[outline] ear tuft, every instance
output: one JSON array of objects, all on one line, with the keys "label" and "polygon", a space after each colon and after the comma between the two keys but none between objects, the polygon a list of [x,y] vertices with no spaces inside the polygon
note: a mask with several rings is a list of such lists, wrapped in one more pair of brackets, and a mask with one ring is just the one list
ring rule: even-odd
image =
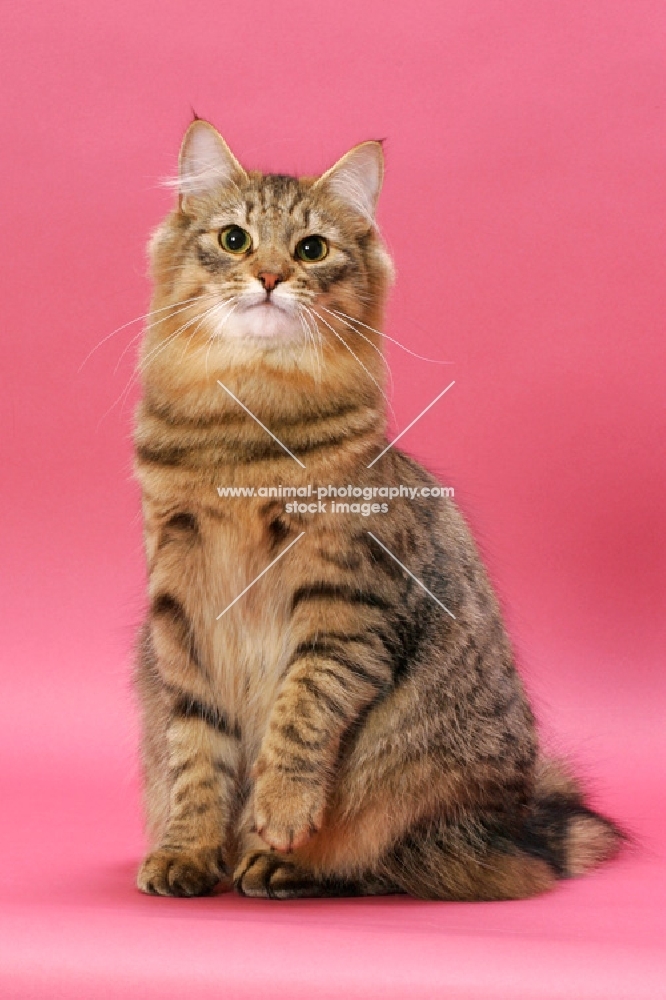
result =
[{"label": "ear tuft", "polygon": [[363,216],[366,220],[373,224],[376,206],[383,180],[384,164],[381,141],[375,140],[362,143],[354,147],[316,181],[315,187],[326,187],[336,197]]},{"label": "ear tuft", "polygon": [[205,199],[221,189],[245,177],[245,172],[230,150],[223,138],[212,125],[203,119],[195,118],[186,131],[181,147],[179,158],[179,189],[181,197],[181,209],[186,212],[189,199]]}]

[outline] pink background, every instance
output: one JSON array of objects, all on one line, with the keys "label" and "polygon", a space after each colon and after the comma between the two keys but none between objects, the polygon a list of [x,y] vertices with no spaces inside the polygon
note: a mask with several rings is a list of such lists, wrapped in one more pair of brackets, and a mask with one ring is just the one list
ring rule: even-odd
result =
[{"label": "pink background", "polygon": [[[334,998],[656,998],[666,996],[664,563],[666,311],[666,8],[661,0],[340,0],[330,1],[113,0],[37,2],[2,7],[2,276],[3,666],[0,743],[3,812],[0,905],[0,994],[5,998]],[[113,407],[131,375],[136,324],[109,338],[78,371],[91,347],[148,307],[144,241],[171,202],[159,179],[172,173],[191,107],[215,123],[246,166],[285,172],[320,172],[357,141],[386,136],[387,173],[379,219],[398,268],[386,330],[416,351],[454,364],[428,365],[392,348],[397,428],[404,427],[452,378],[457,384],[402,441],[453,487],[477,534],[504,603],[522,669],[550,744],[570,754],[592,785],[594,801],[633,830],[637,844],[614,866],[532,902],[483,905],[426,904],[400,899],[272,904],[226,897],[193,901],[144,899],[132,885],[142,847],[129,650],[144,598],[137,488],[131,482],[130,403]]]}]

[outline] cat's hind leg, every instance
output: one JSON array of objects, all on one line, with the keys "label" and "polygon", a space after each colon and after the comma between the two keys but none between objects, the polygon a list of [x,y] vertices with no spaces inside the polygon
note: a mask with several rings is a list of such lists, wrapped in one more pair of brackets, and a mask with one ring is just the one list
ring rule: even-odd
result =
[{"label": "cat's hind leg", "polygon": [[313,873],[298,864],[291,856],[271,850],[257,835],[254,842],[246,842],[246,849],[234,873],[234,886],[239,894],[247,897],[281,899],[323,896],[323,886]]},{"label": "cat's hind leg", "polygon": [[290,856],[263,847],[255,851],[248,851],[234,873],[234,887],[242,896],[277,899],[340,897],[395,894],[404,891],[394,883],[379,878],[371,873],[354,879],[319,876]]},{"label": "cat's hind leg", "polygon": [[246,810],[240,833],[241,857],[233,874],[234,887],[240,895],[257,898],[283,899],[325,897],[376,895],[403,891],[398,886],[371,874],[352,878],[332,875],[325,876],[315,871],[313,867],[296,853],[286,853],[273,850],[266,843],[252,828],[252,811],[250,806]]},{"label": "cat's hind leg", "polygon": [[554,886],[557,875],[549,864],[507,843],[506,848],[494,846],[473,821],[451,824],[443,820],[421,824],[407,834],[370,868],[353,876],[314,870],[297,852],[289,854],[273,851],[255,834],[255,843],[249,844],[234,874],[234,886],[241,895],[261,898],[282,899],[310,897],[357,896],[408,894],[422,899],[455,900],[502,900],[528,898],[545,892]]}]

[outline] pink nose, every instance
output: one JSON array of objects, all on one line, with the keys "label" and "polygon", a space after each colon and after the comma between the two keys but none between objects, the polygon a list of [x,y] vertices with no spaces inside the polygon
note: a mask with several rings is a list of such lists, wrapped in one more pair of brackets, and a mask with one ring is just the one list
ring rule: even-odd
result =
[{"label": "pink nose", "polygon": [[267,292],[271,292],[281,280],[283,280],[281,275],[276,273],[263,271],[258,274],[258,278]]}]

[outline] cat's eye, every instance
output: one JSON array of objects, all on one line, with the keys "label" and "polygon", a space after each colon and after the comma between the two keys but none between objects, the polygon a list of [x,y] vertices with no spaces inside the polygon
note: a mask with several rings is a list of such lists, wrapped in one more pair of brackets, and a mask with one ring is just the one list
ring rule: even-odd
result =
[{"label": "cat's eye", "polygon": [[247,231],[236,225],[230,225],[221,230],[218,237],[220,244],[224,250],[235,255],[240,255],[245,253],[250,249],[252,242],[251,236]]},{"label": "cat's eye", "polygon": [[328,255],[328,245],[325,239],[318,235],[311,235],[300,240],[295,249],[296,256],[301,260],[307,262],[314,262],[322,260]]}]

